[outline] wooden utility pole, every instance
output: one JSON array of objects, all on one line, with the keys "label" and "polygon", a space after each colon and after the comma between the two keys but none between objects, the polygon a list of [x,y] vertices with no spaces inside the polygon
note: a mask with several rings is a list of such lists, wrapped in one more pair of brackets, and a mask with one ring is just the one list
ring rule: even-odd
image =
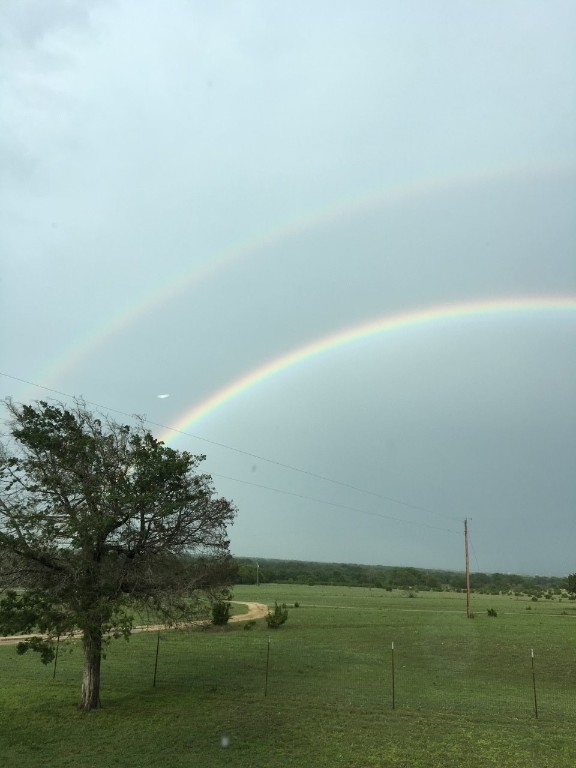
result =
[{"label": "wooden utility pole", "polygon": [[470,579],[469,562],[468,539],[468,522],[465,518],[464,525],[465,551],[466,581],[466,604],[467,618],[471,618],[470,595]]}]

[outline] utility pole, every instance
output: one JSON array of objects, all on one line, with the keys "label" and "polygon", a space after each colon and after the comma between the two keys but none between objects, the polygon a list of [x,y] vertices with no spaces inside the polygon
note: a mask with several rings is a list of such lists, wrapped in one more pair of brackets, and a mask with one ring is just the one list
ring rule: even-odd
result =
[{"label": "utility pole", "polygon": [[466,604],[467,618],[471,618],[470,595],[470,579],[469,562],[468,539],[468,522],[466,518],[464,521],[465,555],[466,575]]},{"label": "utility pole", "polygon": [[256,563],[256,585],[259,586],[259,563]]}]

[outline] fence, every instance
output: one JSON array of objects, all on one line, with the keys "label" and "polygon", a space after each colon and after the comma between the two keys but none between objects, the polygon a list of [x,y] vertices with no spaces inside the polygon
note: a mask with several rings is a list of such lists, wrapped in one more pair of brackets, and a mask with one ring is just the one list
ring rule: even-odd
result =
[{"label": "fence", "polygon": [[[174,631],[135,636],[127,644],[116,640],[110,647],[102,669],[103,696],[128,695],[157,687],[165,690],[196,692],[200,695],[219,693],[240,698],[267,697],[305,707],[312,713],[318,708],[334,707],[381,714],[392,713],[463,715],[470,718],[573,720],[576,716],[575,653],[560,665],[536,649],[532,658],[530,648],[517,649],[513,654],[494,648],[481,648],[478,644],[432,643],[421,637],[418,650],[387,641],[370,648],[366,642],[333,642],[333,638],[306,644],[299,633],[290,633],[287,627],[275,633],[234,631],[214,633]],[[60,653],[56,680],[77,686],[79,682],[80,653],[77,647],[71,655]]]},{"label": "fence", "polygon": [[[102,695],[104,700],[117,696],[154,695],[154,691],[196,692],[199,696],[221,694],[248,701],[261,696],[310,711],[329,708],[370,713],[377,717],[399,714],[464,716],[475,719],[573,721],[576,717],[576,612],[568,615],[558,607],[556,615],[526,611],[525,605],[512,605],[515,612],[495,618],[484,615],[468,621],[460,611],[408,609],[416,600],[397,601],[398,609],[390,609],[391,604],[367,610],[377,603],[365,601],[354,609],[350,607],[307,605],[290,609],[289,622],[277,631],[268,630],[262,620],[250,632],[237,625],[219,631],[181,630],[136,634],[128,641],[112,641],[102,668]],[[55,684],[79,687],[81,656],[77,642],[71,654],[60,648]],[[3,652],[0,662],[9,664],[13,673],[37,680],[40,670],[37,659],[11,659]],[[52,667],[42,673],[52,678]]]}]

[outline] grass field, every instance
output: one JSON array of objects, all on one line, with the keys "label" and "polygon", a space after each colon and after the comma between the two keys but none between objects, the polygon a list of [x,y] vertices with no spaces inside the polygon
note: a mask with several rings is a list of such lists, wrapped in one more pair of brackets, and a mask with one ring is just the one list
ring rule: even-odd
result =
[{"label": "grass field", "polygon": [[[576,763],[574,725],[576,718],[576,604],[563,599],[532,601],[505,596],[472,596],[476,619],[466,620],[464,596],[451,593],[420,593],[415,597],[377,589],[267,585],[235,587],[234,599],[293,605],[286,625],[270,632],[262,620],[249,632],[240,623],[220,631],[174,631],[161,633],[157,686],[152,688],[157,634],[141,634],[111,643],[102,672],[102,709],[86,715],[74,710],[79,696],[81,659],[78,646],[60,655],[56,677],[33,656],[17,657],[13,647],[0,647],[0,762],[6,768],[117,766],[145,768],[156,766],[244,766],[248,767],[323,766],[430,768],[488,767],[511,768],[572,768]],[[534,649],[539,718],[535,718],[530,649]],[[394,645],[395,706],[392,710],[392,641]],[[487,607],[497,610],[497,618],[487,617]]]}]

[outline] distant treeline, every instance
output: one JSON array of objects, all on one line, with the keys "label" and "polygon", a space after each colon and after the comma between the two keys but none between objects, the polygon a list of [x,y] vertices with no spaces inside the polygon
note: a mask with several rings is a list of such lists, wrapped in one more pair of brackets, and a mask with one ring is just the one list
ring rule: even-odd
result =
[{"label": "distant treeline", "polygon": [[[386,589],[400,588],[421,591],[465,590],[465,572],[423,569],[411,567],[379,566],[354,564],[313,562],[259,558],[235,558],[238,568],[237,584],[255,584],[257,579],[262,583],[292,583],[312,585],[333,585],[362,586]],[[496,573],[470,573],[471,590],[494,594],[511,591],[534,595],[567,589],[567,579],[560,577],[536,576]]]}]

